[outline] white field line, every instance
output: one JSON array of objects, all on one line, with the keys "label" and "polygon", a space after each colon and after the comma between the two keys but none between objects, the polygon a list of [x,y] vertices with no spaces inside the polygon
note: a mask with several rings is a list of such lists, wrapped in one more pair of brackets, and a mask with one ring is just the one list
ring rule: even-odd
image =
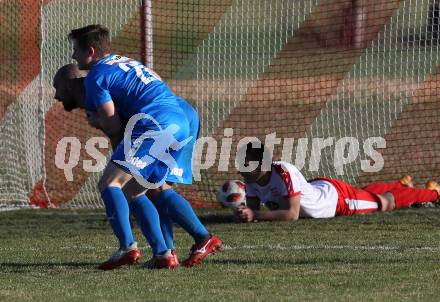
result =
[{"label": "white field line", "polygon": [[[240,245],[234,246],[228,245],[224,245],[225,250],[260,250],[291,251],[314,250],[341,250],[364,251],[417,251],[440,251],[440,246],[419,246],[409,247],[393,245],[286,245],[278,244],[274,245],[269,244],[265,245]],[[93,251],[114,250],[118,247],[114,246],[97,247],[90,245],[70,245],[68,246],[61,246],[59,250],[89,250]],[[13,251],[17,248],[11,247],[0,247],[0,251]],[[37,251],[42,251],[47,250],[44,248],[32,247],[28,250]],[[177,251],[186,251],[188,247],[176,246]],[[150,250],[150,247],[142,245],[141,250]]]},{"label": "white field line", "polygon": [[427,251],[440,251],[440,246],[408,247],[401,246],[381,245],[358,245],[360,246],[352,245],[282,245],[280,244],[272,245],[252,245],[234,246],[224,245],[225,250],[256,250],[260,249],[269,250],[309,250],[352,250],[381,251],[386,251],[409,250],[416,251],[420,250]]}]

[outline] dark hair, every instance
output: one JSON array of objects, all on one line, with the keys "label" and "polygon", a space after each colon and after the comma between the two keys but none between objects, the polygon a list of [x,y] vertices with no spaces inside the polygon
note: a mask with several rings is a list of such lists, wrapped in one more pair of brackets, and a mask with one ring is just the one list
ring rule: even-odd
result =
[{"label": "dark hair", "polygon": [[74,29],[70,32],[68,36],[69,40],[73,41],[73,40],[77,41],[79,47],[83,50],[85,50],[91,47],[95,48],[101,55],[106,54],[110,52],[111,45],[110,38],[110,34],[109,30],[105,27],[98,24],[93,24],[82,28]]},{"label": "dark hair", "polygon": [[268,152],[267,148],[265,148],[264,144],[261,143],[260,147],[253,147],[253,143],[251,142],[249,142],[246,146],[246,160],[249,161],[257,161],[261,164],[263,160],[265,150],[267,152]]}]

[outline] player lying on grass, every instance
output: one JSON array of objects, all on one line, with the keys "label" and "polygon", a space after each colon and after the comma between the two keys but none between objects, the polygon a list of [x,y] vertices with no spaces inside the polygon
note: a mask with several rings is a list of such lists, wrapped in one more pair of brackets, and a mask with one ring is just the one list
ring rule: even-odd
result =
[{"label": "player lying on grass", "polygon": [[[173,253],[172,228],[164,231],[160,228],[172,227],[169,222],[174,220],[193,236],[196,242],[190,252],[190,257],[183,262],[185,266],[197,265],[208,255],[221,247],[221,242],[215,235],[211,235],[201,223],[186,200],[163,181],[190,183],[192,179],[191,160],[196,135],[190,125],[190,119],[198,118],[197,113],[187,117],[189,104],[175,96],[158,76],[140,63],[131,59],[110,53],[110,33],[104,26],[93,25],[71,31],[69,38],[73,43],[74,52],[72,56],[78,63],[80,70],[91,70],[84,79],[69,64],[58,71],[54,78],[55,98],[62,102],[67,112],[76,108],[86,108],[89,123],[103,130],[110,139],[114,152],[98,184],[110,224],[121,246],[100,268],[109,269],[137,262],[140,256],[140,252],[134,239],[129,221],[129,211],[133,212],[142,232],[152,247],[153,253],[152,266],[156,268],[174,268],[177,264],[177,258]],[[163,186],[156,189],[156,194],[158,211],[145,194],[147,181],[158,183]],[[139,115],[143,117],[132,124],[131,136],[124,137],[123,125],[130,123],[131,118]],[[165,213],[168,219],[164,225],[159,218],[159,213]]]},{"label": "player lying on grass", "polygon": [[[253,172],[240,172],[246,184],[246,207],[239,207],[234,213],[235,219],[244,222],[249,222],[261,220],[275,221],[280,220],[296,220],[300,218],[326,218],[344,215],[353,215],[371,213],[379,211],[383,212],[409,206],[414,203],[436,202],[439,198],[440,192],[440,186],[434,181],[428,182],[426,190],[413,188],[411,179],[407,176],[396,182],[384,183],[373,183],[361,189],[356,188],[338,179],[324,178],[319,178],[308,182],[297,168],[288,162],[272,162],[270,171],[262,171],[263,156],[264,152],[270,152],[262,145],[257,149],[250,143],[245,146],[245,166],[249,166],[250,162],[258,163],[258,167]],[[259,211],[261,202],[271,211]]]}]

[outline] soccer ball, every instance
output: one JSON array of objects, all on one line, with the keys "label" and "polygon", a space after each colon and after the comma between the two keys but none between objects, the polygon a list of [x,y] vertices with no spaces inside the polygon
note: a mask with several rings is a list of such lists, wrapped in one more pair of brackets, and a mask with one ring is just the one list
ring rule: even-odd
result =
[{"label": "soccer ball", "polygon": [[233,209],[238,207],[241,205],[246,205],[245,183],[239,180],[226,180],[220,187],[217,192],[217,201],[226,207]]}]

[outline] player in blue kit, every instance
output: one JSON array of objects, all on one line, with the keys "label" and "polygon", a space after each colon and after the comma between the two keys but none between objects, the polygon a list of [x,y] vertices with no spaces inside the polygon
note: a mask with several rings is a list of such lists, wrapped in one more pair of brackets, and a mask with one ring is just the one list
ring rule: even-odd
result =
[{"label": "player in blue kit", "polygon": [[[191,175],[191,159],[185,160],[188,148],[192,149],[195,139],[191,134],[190,123],[181,105],[187,102],[178,99],[157,75],[137,61],[125,57],[110,53],[110,38],[109,31],[101,25],[91,25],[83,28],[72,30],[68,37],[73,43],[73,57],[77,62],[80,69],[89,71],[83,82],[84,96],[80,96],[80,89],[72,88],[73,94],[60,96],[63,79],[71,79],[68,85],[74,86],[81,82],[78,75],[68,69],[64,71],[60,69],[54,79],[54,85],[58,93],[55,97],[62,102],[66,110],[77,108],[85,108],[89,122],[102,130],[110,139],[114,152],[98,184],[105,206],[108,219],[120,244],[120,249],[107,261],[99,267],[103,269],[112,269],[123,265],[137,262],[140,255],[129,224],[129,204],[143,233],[152,247],[153,253],[153,266],[159,268],[166,267],[171,268],[177,265],[176,257],[172,253],[172,235],[168,234],[164,238],[158,212],[145,194],[146,189],[155,190],[156,205],[161,213],[166,213],[168,218],[177,222],[194,237],[196,243],[192,248],[188,259],[182,263],[186,266],[197,265],[208,255],[221,248],[221,242],[215,235],[211,235],[200,222],[187,201],[172,189],[165,181],[185,183],[184,176]],[[165,233],[167,229],[162,222]]]}]

